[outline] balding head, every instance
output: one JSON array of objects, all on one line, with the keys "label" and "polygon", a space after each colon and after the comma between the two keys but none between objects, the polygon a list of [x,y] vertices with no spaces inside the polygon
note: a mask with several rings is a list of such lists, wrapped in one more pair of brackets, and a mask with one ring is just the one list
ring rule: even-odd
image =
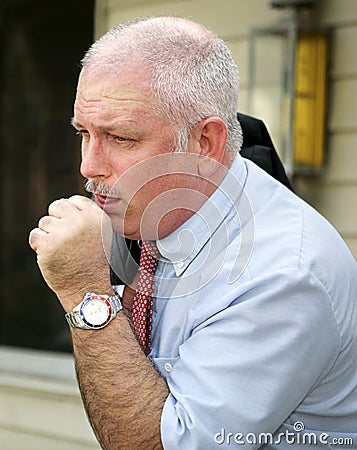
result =
[{"label": "balding head", "polygon": [[123,64],[131,58],[141,58],[149,61],[159,52],[167,57],[171,54],[173,58],[183,56],[186,60],[189,50],[193,51],[202,45],[216,39],[216,36],[200,25],[186,19],[175,17],[151,17],[151,18],[132,20],[119,25],[110,30],[96,42],[93,45],[86,54],[83,60],[83,70],[108,70],[113,69],[119,64]]},{"label": "balding head", "polygon": [[230,52],[224,42],[209,30],[194,22],[179,17],[152,17],[127,22],[116,27],[109,31],[92,46],[84,57],[82,75],[113,76],[126,66],[135,66],[145,73],[153,94],[155,111],[169,119],[177,131],[179,147],[185,151],[188,135],[196,124],[208,117],[218,116],[226,123],[228,130],[227,150],[234,152],[239,149],[242,140],[240,127],[236,119],[239,78],[237,69]]}]

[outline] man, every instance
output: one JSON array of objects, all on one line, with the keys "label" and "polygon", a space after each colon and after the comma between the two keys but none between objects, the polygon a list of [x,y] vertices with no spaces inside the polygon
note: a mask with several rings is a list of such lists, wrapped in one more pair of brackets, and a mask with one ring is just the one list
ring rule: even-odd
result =
[{"label": "man", "polygon": [[[29,238],[45,280],[58,296],[70,322],[79,384],[89,418],[103,449],[207,449],[237,445],[247,448],[293,448],[298,446],[324,448],[348,437],[349,448],[357,448],[357,265],[338,234],[320,215],[281,184],[238,154],[242,138],[236,116],[238,73],[228,49],[220,39],[199,25],[180,18],[161,17],[139,20],[114,28],[92,46],[84,58],[75,101],[73,124],[82,137],[82,174],[88,179],[87,188],[95,195],[96,203],[79,196],[54,201]],[[121,237],[143,241],[139,286],[133,299],[137,277]],[[110,283],[108,259],[127,285],[121,307]]]}]

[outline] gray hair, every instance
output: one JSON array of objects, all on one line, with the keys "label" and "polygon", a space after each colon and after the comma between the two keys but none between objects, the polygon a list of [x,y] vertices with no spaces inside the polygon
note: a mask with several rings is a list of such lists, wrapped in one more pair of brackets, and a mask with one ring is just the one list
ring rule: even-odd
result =
[{"label": "gray hair", "polygon": [[151,71],[151,88],[155,101],[154,108],[157,113],[167,118],[176,130],[176,151],[186,151],[190,133],[197,124],[206,118],[218,116],[225,122],[228,132],[226,151],[235,152],[240,149],[242,142],[241,128],[236,116],[239,86],[239,77],[238,70],[230,51],[223,40],[210,31],[193,22],[178,17],[153,17],[126,22],[110,30],[92,45],[82,60],[83,70],[113,71],[118,66],[132,57],[139,58]]}]

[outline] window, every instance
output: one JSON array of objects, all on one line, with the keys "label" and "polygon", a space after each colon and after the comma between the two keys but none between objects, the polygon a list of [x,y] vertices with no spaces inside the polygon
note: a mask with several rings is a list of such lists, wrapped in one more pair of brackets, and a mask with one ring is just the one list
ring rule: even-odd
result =
[{"label": "window", "polygon": [[54,295],[45,284],[36,265],[36,256],[27,243],[29,231],[36,225],[39,218],[46,213],[48,204],[54,199],[83,192],[83,183],[79,173],[79,142],[70,125],[70,120],[79,68],[79,62],[92,40],[93,30],[94,0],[63,0],[55,2],[26,0],[2,0],[0,7],[0,164],[1,177],[0,206],[1,211],[0,234],[1,249],[0,258],[0,345],[9,345],[59,351],[70,351],[70,339],[63,312]]}]

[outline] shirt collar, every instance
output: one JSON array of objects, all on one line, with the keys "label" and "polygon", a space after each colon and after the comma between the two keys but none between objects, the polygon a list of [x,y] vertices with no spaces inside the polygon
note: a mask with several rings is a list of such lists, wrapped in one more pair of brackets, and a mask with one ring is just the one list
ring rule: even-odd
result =
[{"label": "shirt collar", "polygon": [[247,175],[247,170],[244,161],[238,153],[233,163],[222,182],[197,212],[189,219],[168,236],[162,239],[157,241],[157,247],[164,261],[169,262],[173,265],[177,277],[180,276],[187,268],[213,234],[218,227],[237,203],[243,190]]}]

